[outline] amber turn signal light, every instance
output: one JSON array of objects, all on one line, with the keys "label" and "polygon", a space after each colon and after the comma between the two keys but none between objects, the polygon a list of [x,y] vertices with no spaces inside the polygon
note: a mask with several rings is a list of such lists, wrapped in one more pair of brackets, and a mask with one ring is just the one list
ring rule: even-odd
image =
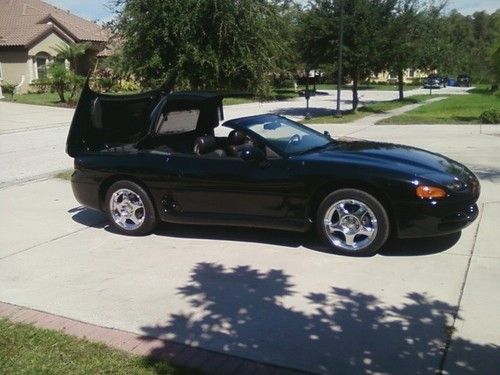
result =
[{"label": "amber turn signal light", "polygon": [[424,186],[422,185],[417,187],[416,191],[416,195],[422,199],[427,199],[442,198],[447,196],[446,191],[442,189],[437,187],[429,186]]}]

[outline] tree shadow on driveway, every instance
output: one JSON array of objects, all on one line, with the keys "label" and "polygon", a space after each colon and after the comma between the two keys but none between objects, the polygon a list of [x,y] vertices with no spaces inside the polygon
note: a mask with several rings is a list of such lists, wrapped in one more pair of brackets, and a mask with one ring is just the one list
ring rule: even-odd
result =
[{"label": "tree shadow on driveway", "polygon": [[[329,292],[303,292],[294,285],[292,277],[278,269],[263,271],[244,265],[229,268],[217,263],[199,263],[193,269],[188,281],[177,289],[190,308],[168,316],[165,322],[155,326],[143,326],[144,340],[154,337],[161,337],[179,343],[315,373],[332,374],[433,374],[440,368],[447,341],[452,330],[450,326],[458,307],[421,293],[407,293],[399,304],[388,303],[373,295],[335,286],[325,289]],[[480,366],[493,372],[500,355],[500,347],[493,345],[480,345],[456,337],[450,350],[463,347],[466,355],[455,360],[456,356],[448,357],[444,367],[451,373],[477,373]],[[300,309],[287,305],[287,298],[303,301]],[[161,355],[162,347],[151,350],[151,356]]]}]

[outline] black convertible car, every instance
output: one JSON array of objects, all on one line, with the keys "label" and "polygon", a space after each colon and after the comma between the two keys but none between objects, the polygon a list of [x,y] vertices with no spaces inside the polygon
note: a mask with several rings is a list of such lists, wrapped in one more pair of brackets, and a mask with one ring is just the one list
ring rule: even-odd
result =
[{"label": "black convertible car", "polygon": [[364,255],[376,253],[391,234],[401,238],[433,236],[460,231],[478,216],[477,200],[480,192],[479,180],[466,167],[444,156],[406,146],[374,142],[337,140],[281,116],[265,115],[247,117],[224,122],[228,136],[216,137],[213,132],[223,118],[222,96],[216,93],[202,92],[178,92],[164,95],[161,89],[143,94],[124,96],[103,95],[92,91],[87,84],[82,93],[67,140],[67,153],[74,158],[75,171],[72,177],[72,186],[76,198],[83,206],[107,212],[111,226],[123,234],[142,235],[151,232],[159,221],[175,223],[228,225],[272,228],[304,232],[315,226],[321,238],[335,252],[352,255]]}]

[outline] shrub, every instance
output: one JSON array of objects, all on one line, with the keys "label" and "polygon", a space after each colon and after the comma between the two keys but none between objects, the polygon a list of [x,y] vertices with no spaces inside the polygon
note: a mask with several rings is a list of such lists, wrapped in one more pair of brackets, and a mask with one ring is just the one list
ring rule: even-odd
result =
[{"label": "shrub", "polygon": [[95,84],[97,88],[97,91],[104,92],[108,92],[112,90],[114,83],[113,79],[111,78],[106,77],[102,77],[97,79]]},{"label": "shrub", "polygon": [[47,78],[41,78],[33,81],[30,85],[30,86],[34,88],[34,92],[37,93],[45,93],[50,91],[50,80]]},{"label": "shrub", "polygon": [[485,111],[481,113],[480,118],[480,122],[484,124],[500,124],[500,110],[492,109]]},{"label": "shrub", "polygon": [[[64,64],[60,63],[54,63],[49,66],[48,73],[48,85],[50,89],[58,93],[61,103],[69,102],[73,102],[77,91],[81,88],[85,80],[85,78],[77,75],[73,72],[67,69]],[[66,100],[66,91],[69,95]]]},{"label": "shrub", "polygon": [[6,83],[8,82],[1,84],[2,90],[2,92],[7,95],[10,95],[12,99],[13,98],[15,91],[15,89],[17,85],[12,83]]},{"label": "shrub", "polygon": [[140,91],[140,85],[136,82],[132,80],[121,80],[117,86],[117,90],[120,91],[131,92],[135,92]]}]

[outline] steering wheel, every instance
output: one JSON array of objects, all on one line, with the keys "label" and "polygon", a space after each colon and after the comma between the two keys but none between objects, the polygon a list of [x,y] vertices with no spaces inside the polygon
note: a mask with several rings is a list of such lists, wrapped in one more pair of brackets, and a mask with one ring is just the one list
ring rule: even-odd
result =
[{"label": "steering wheel", "polygon": [[294,134],[289,140],[285,148],[285,150],[287,150],[293,145],[300,142],[301,140],[301,139],[300,135],[296,134]]}]

